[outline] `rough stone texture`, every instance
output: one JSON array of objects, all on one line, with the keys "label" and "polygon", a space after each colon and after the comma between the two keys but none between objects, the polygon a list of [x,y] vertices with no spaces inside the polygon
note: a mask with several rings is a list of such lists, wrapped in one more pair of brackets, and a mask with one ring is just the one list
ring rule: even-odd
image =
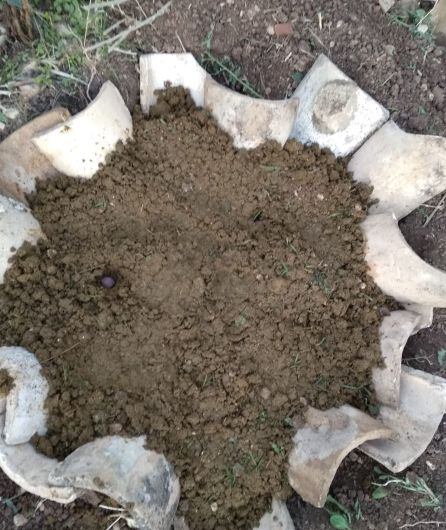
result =
[{"label": "rough stone texture", "polygon": [[66,109],[58,107],[37,117],[7,137],[0,145],[0,193],[26,203],[25,194],[34,191],[36,178],[45,179],[57,175],[57,171],[48,160],[37,148],[32,141],[33,136],[68,119],[70,114]]},{"label": "rough stone texture", "polygon": [[378,402],[389,406],[397,407],[399,402],[399,395],[402,353],[409,337],[413,333],[422,317],[418,314],[408,311],[401,310],[395,311],[384,317],[380,328],[381,350],[385,366],[382,368],[373,368],[373,384]]},{"label": "rough stone texture", "polygon": [[10,445],[21,444],[29,441],[35,433],[42,435],[46,433],[46,415],[44,411],[44,405],[48,392],[48,384],[40,373],[40,364],[34,355],[23,348],[17,347],[0,347],[0,369],[5,369],[13,380],[13,385],[6,398],[6,416],[3,434],[6,443]]},{"label": "rough stone texture", "polygon": [[295,530],[295,527],[288,511],[286,504],[273,498],[272,504],[272,508],[271,512],[266,513],[261,519],[258,527],[254,528],[254,530]]},{"label": "rough stone texture", "polygon": [[49,476],[50,484],[61,487],[71,487],[94,490],[106,494],[128,509],[131,517],[129,522],[137,528],[154,528],[161,530],[171,529],[180,494],[179,481],[164,456],[144,448],[145,436],[127,439],[116,436],[107,436],[82,446],[71,454],[66,459],[53,469]]},{"label": "rough stone texture", "polygon": [[292,133],[293,137],[306,144],[316,143],[322,147],[327,147],[338,156],[345,156],[353,152],[363,143],[365,139],[387,120],[389,115],[388,111],[363,91],[348,77],[331,62],[325,55],[321,54],[293,94],[293,98],[298,98],[300,107]]},{"label": "rough stone texture", "polygon": [[345,456],[352,450],[368,440],[387,437],[391,436],[391,430],[366,414],[347,405],[340,407],[322,411],[311,408],[306,412],[306,421],[303,427],[299,428],[294,437],[294,447],[289,458],[289,480],[291,485],[304,500],[318,507],[322,507],[325,503],[331,483],[340,464]]},{"label": "rough stone texture", "polygon": [[155,53],[140,56],[140,95],[141,107],[144,113],[148,113],[150,106],[156,102],[157,98],[154,92],[157,90],[164,89],[167,83],[171,86],[182,86],[188,89],[196,105],[199,106],[204,106],[204,84],[205,80],[208,75],[195,59],[191,53],[182,54]]},{"label": "rough stone texture", "polygon": [[274,140],[283,145],[290,135],[295,121],[298,104],[298,98],[274,101],[254,98],[240,94],[217,83],[208,77],[205,82],[204,106],[209,110],[220,126],[224,130],[232,137],[236,148],[244,148],[249,149],[254,148],[268,140]]},{"label": "rough stone texture", "polygon": [[26,241],[34,243],[43,236],[39,224],[30,212],[26,206],[12,198],[6,197],[0,194],[0,285],[3,281],[5,272],[10,267],[10,260],[16,250]]},{"label": "rough stone texture", "polygon": [[393,214],[385,213],[367,216],[362,225],[366,240],[366,260],[370,268],[370,273],[377,285],[388,295],[393,296],[398,302],[419,304],[423,306],[446,307],[446,273],[429,265],[420,258],[407,243],[400,230]]},{"label": "rough stone texture", "polygon": [[392,438],[387,440],[376,440],[365,443],[360,447],[362,451],[395,473],[400,472],[413,463],[425,450],[432,439],[441,421],[446,408],[446,380],[419,370],[403,366],[401,375],[400,398],[399,408],[394,408],[383,406],[380,410],[379,419],[393,431]]},{"label": "rough stone texture", "polygon": [[90,178],[105,161],[107,154],[111,153],[118,141],[127,141],[132,135],[133,126],[131,116],[119,92],[111,82],[107,81],[102,87],[98,95],[88,107],[63,123],[35,136],[33,140],[38,149],[47,157],[55,168],[68,176]]},{"label": "rough stone texture", "polygon": [[394,122],[390,121],[375,133],[354,155],[349,163],[348,168],[353,174],[355,180],[373,186],[372,198],[380,201],[369,209],[373,213],[381,213],[388,212],[393,213],[400,219],[425,202],[446,189],[446,139],[438,136],[420,135],[407,133],[400,129]]},{"label": "rough stone texture", "polygon": [[[0,436],[0,469],[14,482],[25,490],[40,497],[49,499],[59,503],[69,503],[75,500],[82,492],[77,491],[70,487],[55,487],[48,483],[48,475],[58,463],[57,459],[52,459],[36,452],[32,445],[28,443],[12,446],[5,443],[3,436]],[[0,415],[0,433],[4,432],[3,431],[5,419],[4,415]]]}]

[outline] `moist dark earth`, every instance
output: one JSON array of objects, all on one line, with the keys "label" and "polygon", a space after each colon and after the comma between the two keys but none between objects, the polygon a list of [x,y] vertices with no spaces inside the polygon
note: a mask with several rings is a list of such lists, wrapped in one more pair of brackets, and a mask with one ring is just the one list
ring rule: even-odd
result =
[{"label": "moist dark earth", "polygon": [[[391,111],[392,118],[409,132],[446,135],[446,87],[445,48],[439,43],[435,46],[423,39],[416,38],[405,28],[391,22],[374,0],[319,2],[292,1],[286,2],[267,1],[249,2],[230,1],[217,3],[206,1],[176,2],[169,14],[135,37],[130,45],[137,51],[182,51],[182,44],[198,56],[203,52],[202,41],[213,27],[213,52],[219,56],[227,55],[240,65],[250,82],[266,97],[283,97],[291,93],[299,76],[307,71],[319,53],[325,53],[363,88]],[[416,524],[422,528],[436,527],[423,521],[445,522],[444,510],[436,511],[420,507],[417,496],[398,492],[377,502],[371,498],[374,463],[362,454],[353,452],[339,469],[331,493],[349,508],[359,501],[364,518],[353,523],[353,528],[391,530]],[[0,528],[7,529],[13,527],[12,517],[14,510],[19,510],[29,519],[24,528],[89,528],[88,524],[96,524],[96,528],[106,528],[112,520],[105,521],[106,512],[94,506],[87,512],[82,502],[64,508],[47,501],[36,510],[38,499],[26,494],[2,505],[3,518]],[[440,268],[446,269],[445,211],[441,209],[427,226],[423,226],[429,207],[424,205],[401,222],[401,227],[408,241],[423,258]],[[405,363],[444,376],[446,371],[438,363],[437,352],[445,347],[445,311],[436,311],[434,325],[411,338],[405,350]],[[446,428],[444,421],[424,455],[409,470],[424,478],[437,494],[446,496],[445,468]],[[137,101],[138,83],[137,66],[125,57],[115,54],[102,63],[91,92],[107,77],[117,84],[129,105]],[[296,495],[289,504],[297,530],[329,528],[327,514],[304,503]],[[73,111],[80,110],[87,100],[84,96],[67,96],[55,88],[38,96],[28,107],[28,119],[57,104],[65,104]],[[286,21],[293,21],[294,33],[284,38],[269,36],[267,26]],[[1,486],[2,498],[8,498],[18,493],[18,488],[5,479]],[[154,9],[154,3],[139,2],[149,12]],[[105,514],[102,520],[96,519],[97,514]],[[437,204],[441,198],[435,198],[431,204]],[[89,500],[96,505],[99,499]],[[120,521],[114,528],[123,527]],[[131,7],[124,7],[130,15]]]}]

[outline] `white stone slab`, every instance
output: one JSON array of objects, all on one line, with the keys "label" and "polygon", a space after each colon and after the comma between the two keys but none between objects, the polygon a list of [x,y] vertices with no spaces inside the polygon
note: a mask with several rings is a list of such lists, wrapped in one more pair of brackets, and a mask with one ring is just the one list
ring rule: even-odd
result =
[{"label": "white stone slab", "polygon": [[119,141],[125,142],[132,136],[133,128],[131,115],[116,87],[108,80],[102,87],[95,99],[82,111],[63,123],[35,136],[33,140],[38,149],[46,156],[57,170],[68,176],[84,178],[91,178],[106,159],[106,156],[112,152]]},{"label": "white stone slab", "polygon": [[305,144],[317,144],[322,147],[330,149],[336,156],[345,156],[353,152],[379,127],[389,118],[389,112],[361,89],[323,54],[321,53],[292,96],[299,99],[299,109],[292,133],[292,137]]},{"label": "white stone slab", "polygon": [[31,140],[37,134],[67,120],[71,114],[66,109],[59,107],[37,117],[14,132],[0,144],[0,193],[26,203],[25,194],[34,192],[36,179],[42,180],[56,176],[58,172],[49,161],[37,148]]},{"label": "white stone slab", "polygon": [[0,195],[0,284],[3,283],[5,271],[9,268],[11,259],[19,247],[26,241],[32,244],[36,243],[39,238],[44,237],[39,224],[24,204],[19,202],[14,199]]},{"label": "white stone slab", "polygon": [[390,429],[366,414],[348,405],[323,411],[309,408],[306,414],[305,423],[296,433],[293,440],[294,446],[290,454],[288,475],[291,486],[304,500],[318,507],[324,506],[329,489],[336,472],[344,457],[351,451],[368,440],[387,437],[391,435]]},{"label": "white stone slab", "polygon": [[[28,492],[43,498],[49,499],[56,502],[65,504],[73,501],[83,492],[69,487],[54,487],[48,483],[48,476],[57,464],[58,466],[58,461],[44,456],[36,452],[32,445],[28,443],[17,445],[7,445],[4,440],[3,436],[0,436],[0,469],[16,484]],[[4,415],[0,415],[0,434],[3,430],[5,420]]]},{"label": "white stone slab", "polygon": [[418,256],[407,243],[400,230],[396,219],[391,213],[368,215],[361,225],[365,236],[365,258],[368,265],[370,274],[382,291],[402,303],[410,303],[433,307],[446,307],[446,273],[429,265]]},{"label": "white stone slab", "polygon": [[0,347],[0,369],[5,369],[13,380],[13,385],[6,398],[6,415],[3,436],[8,445],[22,444],[29,441],[34,434],[44,435],[46,431],[46,414],[44,410],[44,405],[48,392],[49,387],[45,379],[40,373],[41,367],[35,356],[23,348],[19,347]]},{"label": "white stone slab", "polygon": [[379,419],[394,432],[392,438],[387,440],[374,440],[361,445],[360,449],[369,456],[377,461],[394,473],[401,472],[423,454],[433,437],[441,421],[446,410],[446,380],[428,373],[403,366],[401,376],[400,399],[399,408],[394,408],[385,406],[380,409]]},{"label": "white stone slab", "polygon": [[380,346],[383,360],[385,366],[381,368],[373,368],[372,373],[373,385],[379,404],[397,407],[399,402],[401,364],[402,354],[407,341],[419,324],[419,322],[422,317],[418,314],[410,311],[398,310],[390,313],[390,315],[384,317],[380,327]]},{"label": "white stone slab", "polygon": [[155,528],[159,530],[170,530],[178,503],[180,490],[178,480],[164,456],[144,448],[145,436],[127,439],[117,436],[107,436],[81,446],[50,472],[49,482],[55,486],[79,488],[98,491],[114,499],[129,510],[131,524],[138,528]]},{"label": "white stone slab", "polygon": [[349,163],[348,167],[356,181],[370,184],[373,188],[371,197],[380,201],[369,209],[371,213],[394,213],[399,220],[436,195],[446,190],[446,139],[441,137],[406,133],[390,120],[370,138],[354,155]]},{"label": "white stone slab", "polygon": [[182,86],[189,90],[192,98],[197,106],[202,107],[204,104],[204,81],[208,75],[195,59],[191,53],[155,53],[151,54],[141,55],[140,60],[140,92],[141,108],[144,113],[148,113],[150,106],[156,102],[157,98],[154,91],[166,88],[166,83],[173,87]]},{"label": "white stone slab", "polygon": [[268,140],[273,140],[283,145],[290,136],[296,116],[298,105],[298,98],[277,101],[254,98],[240,94],[221,85],[210,78],[206,78],[205,84],[204,107],[209,110],[221,128],[227,132],[233,139],[235,147],[249,149],[254,148]]}]

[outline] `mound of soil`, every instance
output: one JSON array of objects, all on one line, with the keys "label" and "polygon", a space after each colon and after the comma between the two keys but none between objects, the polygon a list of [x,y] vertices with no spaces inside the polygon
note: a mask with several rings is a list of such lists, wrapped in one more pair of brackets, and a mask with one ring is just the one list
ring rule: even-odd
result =
[{"label": "mound of soil", "polygon": [[[204,110],[196,108],[184,90],[170,89],[162,94],[149,119],[135,113],[134,142],[118,147],[108,163],[90,181],[62,178],[39,184],[37,193],[30,198],[33,211],[48,238],[34,247],[23,245],[0,290],[0,344],[22,346],[37,354],[50,385],[48,435],[34,441],[45,454],[60,457],[98,436],[146,434],[148,447],[166,454],[180,477],[182,492],[180,509],[193,529],[251,528],[270,504],[271,495],[288,496],[286,462],[293,432],[293,421],[309,403],[322,409],[347,402],[367,407],[371,368],[380,362],[378,328],[388,302],[367,274],[360,223],[366,213],[370,190],[353,184],[343,161],[318,148],[305,148],[294,140],[281,147],[271,142],[251,151],[235,150],[230,139]],[[115,279],[114,287],[104,287],[104,275]]]}]

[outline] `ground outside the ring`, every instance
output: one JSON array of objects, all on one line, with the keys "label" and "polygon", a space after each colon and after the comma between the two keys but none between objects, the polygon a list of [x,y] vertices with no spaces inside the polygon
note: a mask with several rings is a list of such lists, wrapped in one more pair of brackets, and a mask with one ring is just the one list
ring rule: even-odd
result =
[{"label": "ground outside the ring", "polygon": [[[446,113],[445,90],[446,86],[445,49],[440,46],[429,48],[417,39],[404,26],[392,24],[375,2],[369,1],[325,3],[320,0],[313,2],[272,2],[260,1],[245,6],[243,2],[223,2],[217,6],[210,2],[177,2],[167,16],[159,19],[152,29],[145,29],[128,43],[139,51],[182,51],[182,45],[199,55],[202,51],[202,42],[214,24],[213,51],[220,56],[227,55],[242,66],[242,71],[256,88],[266,97],[281,97],[291,92],[301,74],[308,70],[318,53],[325,53],[361,86],[391,111],[393,119],[408,131],[446,135]],[[434,524],[426,525],[423,521],[445,521],[445,513],[420,506],[418,496],[396,489],[380,500],[372,498],[376,476],[373,462],[358,452],[353,452],[338,471],[331,493],[337,500],[350,509],[353,515],[352,528],[390,530],[420,523],[416,528],[436,528]],[[114,520],[107,518],[108,513],[96,506],[103,500],[93,496],[66,508],[50,502],[39,503],[39,499],[27,494],[14,498],[19,489],[3,477],[0,488],[2,498],[11,500],[0,505],[0,529],[14,528],[13,516],[16,509],[27,520],[24,529],[105,528]],[[427,225],[423,226],[432,209],[424,205],[400,224],[409,242],[424,259],[440,268],[446,269],[445,242],[446,214],[440,210]],[[434,325],[411,339],[405,351],[405,363],[445,377],[445,367],[440,364],[442,350],[446,348],[444,329],[445,312],[437,311]],[[423,477],[437,495],[446,495],[445,469],[446,429],[443,423],[425,454],[409,469],[410,477]],[[102,76],[115,82],[130,106],[136,100],[138,77],[134,64],[123,55],[115,54],[104,60],[99,71]],[[288,503],[297,529],[315,529],[330,528],[326,511],[313,509],[295,496]],[[28,111],[28,118],[45,110],[58,103],[66,104],[73,111],[83,107],[85,100],[74,93],[71,97],[47,89],[34,100]],[[293,20],[294,30],[292,35],[280,38],[268,34],[268,25]],[[153,9],[152,2],[139,2],[148,13]],[[125,528],[121,521],[114,528]],[[135,8],[122,6],[130,12]]]}]

